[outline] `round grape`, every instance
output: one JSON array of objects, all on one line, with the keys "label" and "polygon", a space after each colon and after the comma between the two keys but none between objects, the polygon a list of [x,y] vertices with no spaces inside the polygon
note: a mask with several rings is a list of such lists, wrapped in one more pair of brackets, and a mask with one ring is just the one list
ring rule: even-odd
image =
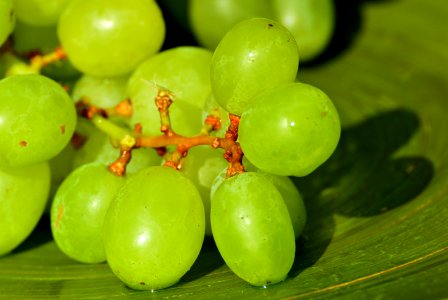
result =
[{"label": "round grape", "polygon": [[52,80],[40,75],[32,74],[7,77],[0,81],[0,98],[2,102],[0,106],[0,155],[2,159],[2,164],[19,165],[31,164],[48,160],[58,154],[70,141],[76,125],[76,111],[72,100],[63,88]]},{"label": "round grape", "polygon": [[61,16],[58,25],[58,34],[62,45],[73,65],[84,73],[95,76],[104,77],[111,77],[124,75],[130,73],[141,62],[158,51],[162,45],[165,35],[165,24],[160,10],[155,0],[91,0],[87,1],[81,0],[74,0],[66,9]]},{"label": "round grape", "polygon": [[234,273],[244,280],[255,286],[263,286],[276,283],[285,279],[293,263],[295,255],[295,236],[288,210],[280,193],[268,179],[255,172],[247,172],[224,180],[214,194],[211,204],[211,224],[214,239],[221,255],[228,266]]},{"label": "round grape", "polygon": [[142,63],[133,73],[128,83],[128,93],[133,104],[133,114],[131,122],[142,124],[144,134],[155,135],[160,135],[160,122],[159,113],[154,101],[156,95],[160,88],[165,89],[174,94],[174,101],[170,108],[170,116],[172,127],[177,133],[188,136],[198,134],[202,126],[201,119],[201,110],[211,90],[210,83],[210,63],[212,55],[210,51],[198,47],[182,46],[161,52]]},{"label": "round grape", "polygon": [[341,128],[337,110],[327,95],[317,88],[303,83],[289,83],[266,91],[256,96],[253,104],[241,117],[239,132],[239,140],[243,151],[248,160],[258,168],[266,172],[286,176],[305,176],[313,171],[328,159],[335,149],[339,140]]}]

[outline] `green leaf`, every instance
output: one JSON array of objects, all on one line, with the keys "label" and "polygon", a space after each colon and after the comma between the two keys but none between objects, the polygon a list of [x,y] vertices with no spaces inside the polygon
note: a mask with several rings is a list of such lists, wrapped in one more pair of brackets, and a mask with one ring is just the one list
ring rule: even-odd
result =
[{"label": "green leaf", "polygon": [[106,264],[92,265],[79,264],[64,256],[52,241],[48,220],[44,218],[32,236],[12,254],[0,258],[0,299],[38,299],[69,298],[74,299],[127,297],[138,299],[158,298],[229,299],[329,298],[368,299],[391,298],[412,299],[443,298],[448,296],[448,159],[448,119],[444,114],[448,109],[448,44],[446,40],[448,1],[433,1],[409,0],[405,1],[370,1],[363,4],[361,15],[362,23],[359,34],[345,52],[324,64],[301,70],[300,79],[324,90],[334,101],[340,113],[344,128],[338,149],[329,161],[309,177],[293,179],[304,195],[309,214],[309,220],[303,236],[297,242],[297,257],[289,277],[285,282],[264,289],[252,287],[236,277],[224,264],[212,242],[208,240],[197,262],[189,273],[175,286],[154,293],[134,291],[127,288],[114,276]]}]

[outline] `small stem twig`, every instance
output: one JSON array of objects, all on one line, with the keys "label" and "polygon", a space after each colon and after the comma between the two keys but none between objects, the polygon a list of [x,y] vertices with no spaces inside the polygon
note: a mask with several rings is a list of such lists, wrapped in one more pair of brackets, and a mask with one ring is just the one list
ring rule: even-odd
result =
[{"label": "small stem twig", "polygon": [[52,63],[62,60],[66,58],[66,54],[65,52],[61,47],[57,47],[53,52],[43,55],[36,55],[31,58],[30,63],[30,67],[37,72],[40,72],[41,69],[46,66]]},{"label": "small stem twig", "polygon": [[[155,98],[155,103],[159,112],[161,123],[160,129],[163,135],[157,136],[146,136],[142,135],[142,127],[139,123],[135,126],[134,133],[119,126],[107,119],[109,111],[90,105],[88,100],[80,101],[77,107],[80,115],[89,119],[96,127],[115,139],[120,141],[120,157],[108,167],[115,175],[121,176],[125,174],[126,167],[132,157],[131,153],[133,149],[142,147],[153,148],[161,155],[165,155],[166,159],[165,165],[176,169],[180,169],[182,165],[182,160],[187,156],[189,149],[196,146],[203,145],[208,145],[214,148],[221,148],[225,150],[224,157],[230,164],[227,173],[228,177],[244,172],[244,168],[242,164],[243,153],[238,142],[238,133],[239,117],[235,115],[230,115],[230,124],[224,137],[215,137],[208,135],[213,131],[219,130],[221,125],[220,117],[211,114],[205,120],[203,129],[199,135],[188,137],[178,134],[172,130],[169,113],[169,108],[173,101],[173,94],[164,89],[160,89]],[[167,147],[172,145],[176,146],[176,150],[170,153],[166,157],[166,151]],[[123,103],[125,108],[124,111],[132,111],[132,107],[130,101]]]}]

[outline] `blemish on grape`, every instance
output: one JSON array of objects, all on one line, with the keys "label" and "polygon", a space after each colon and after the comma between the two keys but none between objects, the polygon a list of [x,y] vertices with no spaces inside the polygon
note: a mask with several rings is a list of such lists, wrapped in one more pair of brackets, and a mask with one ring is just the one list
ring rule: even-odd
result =
[{"label": "blemish on grape", "polygon": [[61,125],[60,128],[61,133],[64,134],[66,129],[65,126],[66,125]]},{"label": "blemish on grape", "polygon": [[55,227],[58,228],[61,220],[64,209],[64,205],[60,205],[59,208],[58,213],[55,224]]},{"label": "blemish on grape", "polygon": [[26,147],[28,145],[27,141],[23,140],[19,142],[19,145],[22,147]]}]

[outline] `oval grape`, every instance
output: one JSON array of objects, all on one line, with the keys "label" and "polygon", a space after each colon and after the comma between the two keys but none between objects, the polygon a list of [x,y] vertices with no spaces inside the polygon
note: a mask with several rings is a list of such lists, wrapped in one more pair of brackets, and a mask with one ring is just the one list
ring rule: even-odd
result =
[{"label": "oval grape", "polygon": [[192,182],[179,172],[171,168],[160,166],[145,169],[130,177],[118,192],[106,216],[104,231],[104,240],[107,259],[112,271],[129,287],[140,290],[157,290],[173,285],[190,269],[197,257],[201,248],[204,237],[205,218],[203,205],[199,193]]},{"label": "oval grape", "polygon": [[263,286],[280,282],[285,279],[294,261],[295,255],[295,237],[288,210],[280,193],[268,179],[255,172],[247,172],[224,180],[214,194],[211,204],[211,224],[214,239],[221,255],[228,266],[234,273],[244,280],[255,286]]},{"label": "oval grape", "polygon": [[78,261],[86,263],[98,263],[106,260],[106,256],[103,244],[103,227],[105,216],[110,204],[118,189],[123,183],[125,179],[110,172],[105,164],[97,163],[90,163],[82,166],[71,173],[63,182],[59,188],[53,201],[51,209],[51,228],[54,239],[60,250],[68,256]]},{"label": "oval grape", "polygon": [[0,256],[7,254],[14,249],[26,239],[35,227],[42,215],[46,204],[50,186],[50,170],[47,162],[21,167],[0,167]]},{"label": "oval grape", "polygon": [[33,74],[7,77],[0,81],[0,98],[2,102],[0,109],[0,155],[2,159],[1,164],[7,164],[16,166],[36,163],[48,160],[57,155],[69,142],[75,129],[76,123],[76,112],[73,102],[67,93],[59,84],[44,76]]}]

